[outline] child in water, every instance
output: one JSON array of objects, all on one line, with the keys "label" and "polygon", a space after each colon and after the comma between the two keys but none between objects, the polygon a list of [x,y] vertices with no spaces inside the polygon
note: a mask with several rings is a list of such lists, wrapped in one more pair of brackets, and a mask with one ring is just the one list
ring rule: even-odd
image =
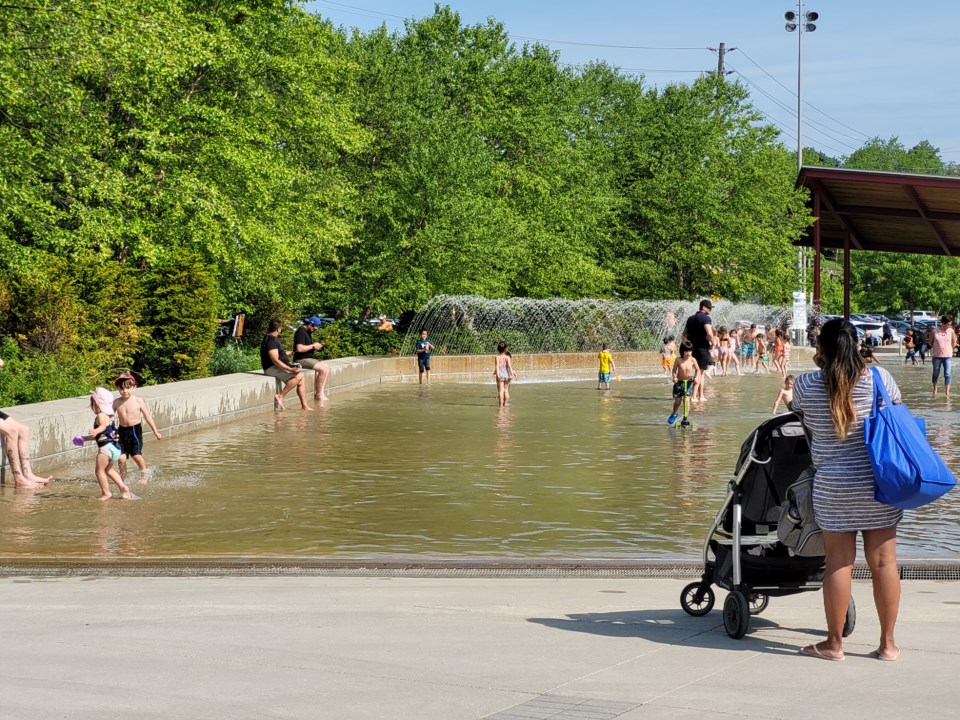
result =
[{"label": "child in water", "polygon": [[783,403],[788,411],[790,402],[792,402],[793,397],[794,375],[787,375],[784,379],[784,386],[779,391],[772,410],[772,415],[776,415],[778,411],[780,404]]},{"label": "child in water", "polygon": [[[701,371],[698,363],[693,357],[693,346],[688,340],[680,344],[680,356],[674,364],[672,373],[674,402],[671,414],[668,418],[667,423],[673,426],[677,421],[679,408],[685,396],[691,395],[696,382],[700,379]],[[686,414],[684,415],[683,424],[687,424]]]},{"label": "child in water", "polygon": [[671,335],[664,338],[662,347],[660,351],[662,368],[664,374],[671,375],[672,368],[676,355],[677,348],[674,335]]},{"label": "child in water", "polygon": [[498,344],[494,377],[496,378],[498,393],[498,401],[499,407],[505,407],[509,400],[509,386],[511,381],[517,377],[512,366],[512,361],[507,344],[502,342]]},{"label": "child in water", "polygon": [[598,355],[599,365],[598,382],[597,389],[610,389],[611,372],[616,375],[619,381],[619,375],[617,372],[615,364],[608,348],[608,344],[604,343],[601,351]]},{"label": "child in water", "polygon": [[95,463],[95,474],[101,490],[100,501],[109,500],[112,496],[108,483],[112,480],[121,492],[121,497],[125,499],[132,498],[129,489],[124,483],[115,467],[120,458],[119,435],[113,420],[113,395],[107,388],[99,387],[90,394],[90,407],[95,417],[95,426],[86,435],[74,437],[74,443],[78,446],[89,440],[95,441],[99,448]]},{"label": "child in water", "polygon": [[763,333],[758,332],[755,337],[755,347],[756,367],[755,372],[759,374],[762,368],[762,373],[770,373],[768,364],[769,358],[769,351],[767,347]]},{"label": "child in water", "polygon": [[121,477],[126,478],[126,462],[129,457],[137,464],[142,480],[147,467],[142,455],[143,439],[142,421],[146,422],[157,440],[162,437],[143,399],[134,395],[137,384],[132,375],[124,373],[117,377],[114,383],[121,396],[112,403],[119,423],[118,431],[119,443],[122,452],[119,463]]}]

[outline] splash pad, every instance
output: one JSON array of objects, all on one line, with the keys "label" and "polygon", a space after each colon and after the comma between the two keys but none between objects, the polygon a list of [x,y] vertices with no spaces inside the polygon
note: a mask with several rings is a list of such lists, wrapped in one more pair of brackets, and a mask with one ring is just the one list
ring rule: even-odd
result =
[{"label": "splash pad", "polygon": [[[438,351],[445,355],[468,355],[489,353],[500,342],[508,342],[514,354],[545,354],[595,351],[602,342],[619,351],[651,351],[659,349],[665,335],[681,335],[686,319],[698,310],[699,301],[662,300],[658,301],[585,300],[513,298],[489,299],[476,296],[440,295],[432,299],[415,315],[401,348],[401,355],[412,355],[419,330],[426,329]],[[732,328],[736,323],[778,326],[791,322],[792,309],[788,307],[715,300],[711,314],[715,328],[722,325]]]}]

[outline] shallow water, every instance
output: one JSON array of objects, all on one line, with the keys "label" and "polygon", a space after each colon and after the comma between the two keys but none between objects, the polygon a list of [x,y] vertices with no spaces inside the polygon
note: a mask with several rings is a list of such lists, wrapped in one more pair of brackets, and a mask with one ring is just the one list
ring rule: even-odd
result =
[{"label": "shallow water", "polygon": [[[692,413],[694,429],[672,429],[664,423],[671,405],[669,384],[664,377],[629,378],[600,393],[586,372],[583,380],[539,383],[523,378],[513,387],[511,407],[498,411],[493,384],[383,385],[334,397],[328,406],[311,413],[267,413],[156,442],[148,433],[145,452],[152,473],[146,483],[131,483],[139,502],[99,502],[91,462],[62,468],[48,491],[0,490],[0,555],[10,557],[251,557],[277,555],[350,559],[406,555],[698,560],[706,533],[725,494],[743,439],[768,416],[781,381],[771,376],[720,377],[707,388],[708,401]],[[931,506],[908,513],[900,531],[900,556],[910,559],[943,558],[960,550],[960,491]],[[949,464],[960,471],[954,451],[959,403],[929,397],[930,368],[896,367],[889,363],[912,410],[927,418],[929,434]]]}]

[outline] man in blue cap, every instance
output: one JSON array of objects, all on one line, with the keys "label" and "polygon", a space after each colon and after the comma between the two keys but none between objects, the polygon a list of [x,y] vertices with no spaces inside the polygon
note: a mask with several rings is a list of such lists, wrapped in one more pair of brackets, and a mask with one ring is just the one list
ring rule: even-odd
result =
[{"label": "man in blue cap", "polygon": [[303,319],[301,327],[297,329],[294,338],[294,348],[293,359],[305,369],[315,370],[314,399],[324,402],[328,399],[324,389],[330,373],[330,366],[315,357],[315,353],[323,348],[323,343],[313,341],[312,333],[321,326],[322,322],[320,318],[316,316]]}]

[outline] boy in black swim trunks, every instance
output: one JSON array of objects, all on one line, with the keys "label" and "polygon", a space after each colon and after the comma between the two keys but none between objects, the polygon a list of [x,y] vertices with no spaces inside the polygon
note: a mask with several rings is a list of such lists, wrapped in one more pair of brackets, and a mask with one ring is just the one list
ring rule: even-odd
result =
[{"label": "boy in black swim trunks", "polygon": [[672,374],[674,403],[672,411],[667,421],[669,425],[674,425],[678,418],[678,410],[685,396],[690,396],[703,371],[697,361],[693,356],[693,346],[688,340],[680,344],[680,357],[674,362]]},{"label": "boy in black swim trunks", "polygon": [[133,394],[137,386],[134,377],[125,373],[116,378],[114,383],[121,396],[114,401],[113,407],[117,417],[120,445],[122,453],[119,462],[121,478],[126,479],[126,462],[129,456],[136,463],[141,473],[141,482],[147,466],[142,455],[143,438],[142,421],[146,421],[157,440],[162,438],[144,401]]}]

